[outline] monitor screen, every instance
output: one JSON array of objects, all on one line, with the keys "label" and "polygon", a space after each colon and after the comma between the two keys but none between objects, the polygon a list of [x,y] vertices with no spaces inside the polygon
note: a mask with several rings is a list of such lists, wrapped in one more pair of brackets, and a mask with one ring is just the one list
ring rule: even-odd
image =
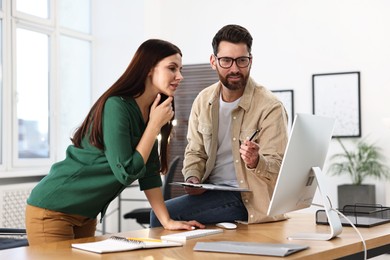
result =
[{"label": "monitor screen", "polygon": [[[278,177],[271,201],[268,210],[268,215],[272,216],[302,209],[310,207],[312,203],[317,187],[320,186],[320,192],[324,192],[322,187],[324,186],[323,179],[320,175],[325,162],[334,127],[335,119],[327,117],[319,116],[308,114],[296,114]],[[328,201],[323,203],[329,204]]]}]

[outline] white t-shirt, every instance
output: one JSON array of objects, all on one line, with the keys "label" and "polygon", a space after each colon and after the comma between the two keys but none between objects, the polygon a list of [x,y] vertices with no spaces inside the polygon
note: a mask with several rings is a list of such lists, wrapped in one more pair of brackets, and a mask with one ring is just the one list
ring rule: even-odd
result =
[{"label": "white t-shirt", "polygon": [[237,106],[241,98],[229,103],[222,100],[221,94],[219,102],[220,104],[219,113],[218,144],[216,160],[215,166],[211,173],[209,177],[208,182],[214,184],[225,184],[238,187],[238,185],[234,167],[231,143],[231,113]]}]

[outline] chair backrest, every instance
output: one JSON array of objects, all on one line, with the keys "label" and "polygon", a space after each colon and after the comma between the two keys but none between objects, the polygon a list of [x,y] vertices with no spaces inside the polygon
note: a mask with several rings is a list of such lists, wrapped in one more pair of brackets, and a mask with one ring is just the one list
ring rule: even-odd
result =
[{"label": "chair backrest", "polygon": [[164,180],[163,189],[163,194],[164,200],[167,200],[171,198],[171,185],[169,185],[173,180],[175,172],[176,169],[180,159],[180,156],[175,156],[171,162],[169,166],[169,168]]}]

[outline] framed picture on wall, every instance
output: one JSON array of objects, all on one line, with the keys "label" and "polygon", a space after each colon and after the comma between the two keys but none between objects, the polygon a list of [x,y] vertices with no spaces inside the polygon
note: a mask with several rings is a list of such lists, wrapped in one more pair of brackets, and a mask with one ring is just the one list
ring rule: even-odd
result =
[{"label": "framed picture on wall", "polygon": [[294,117],[294,91],[290,89],[286,90],[271,90],[279,99],[283,104],[287,112],[288,116],[288,120],[289,132],[291,129]]},{"label": "framed picture on wall", "polygon": [[343,72],[339,73],[315,74],[312,76],[313,114],[332,117],[336,119],[333,137],[361,137],[361,122],[360,99],[360,72]]}]

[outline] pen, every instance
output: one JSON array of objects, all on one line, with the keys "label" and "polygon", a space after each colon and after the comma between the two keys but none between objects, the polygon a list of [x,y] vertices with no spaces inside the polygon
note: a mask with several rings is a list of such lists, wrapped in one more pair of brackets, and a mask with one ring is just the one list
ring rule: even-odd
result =
[{"label": "pen", "polygon": [[258,133],[259,133],[262,128],[258,129],[256,129],[256,130],[249,139],[249,141],[252,141],[257,134]]},{"label": "pen", "polygon": [[163,241],[159,239],[145,238],[141,238],[129,237],[125,239],[132,240],[143,242],[161,242]]}]

